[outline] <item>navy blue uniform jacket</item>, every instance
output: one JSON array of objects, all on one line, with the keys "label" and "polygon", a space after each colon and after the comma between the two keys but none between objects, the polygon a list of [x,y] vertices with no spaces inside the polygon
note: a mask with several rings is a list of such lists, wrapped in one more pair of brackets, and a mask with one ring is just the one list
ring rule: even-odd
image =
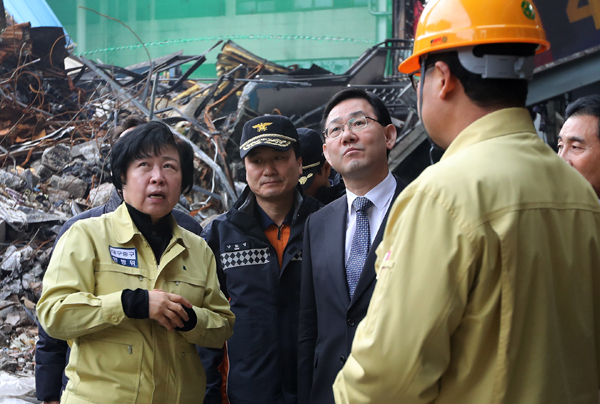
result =
[{"label": "navy blue uniform jacket", "polygon": [[[321,206],[319,202],[305,195],[298,185],[289,239],[284,251],[281,269],[276,252],[268,240],[254,215],[256,199],[247,187],[232,209],[218,217],[205,228],[203,236],[215,254],[221,287],[226,296],[230,297],[230,307],[236,318],[233,336],[226,343],[229,362],[229,372],[227,378],[227,396],[231,404],[295,404],[297,385],[297,355],[298,321],[303,234],[306,217]],[[221,376],[217,368],[223,359],[223,350],[211,350],[199,348],[207,377],[207,388],[205,403],[221,403]]]},{"label": "navy blue uniform jacket", "polygon": [[[298,357],[299,366],[298,375],[298,404],[334,404],[332,385],[335,379],[349,355],[357,324],[365,317],[376,282],[374,267],[376,256],[375,251],[381,241],[389,213],[389,208],[370,249],[352,300],[350,300],[345,267],[345,241],[347,214],[348,209],[347,199],[345,195],[309,217],[305,226],[303,254]],[[394,200],[405,186],[397,177]]]}]

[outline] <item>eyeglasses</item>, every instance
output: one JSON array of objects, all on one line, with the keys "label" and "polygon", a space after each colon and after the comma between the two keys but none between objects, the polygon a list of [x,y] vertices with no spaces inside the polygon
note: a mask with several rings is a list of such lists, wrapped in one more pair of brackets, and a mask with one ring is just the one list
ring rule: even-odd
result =
[{"label": "eyeglasses", "polygon": [[420,73],[408,75],[412,86],[416,93],[418,85],[421,79]]},{"label": "eyeglasses", "polygon": [[329,139],[334,139],[339,137],[344,131],[343,127],[346,125],[348,129],[353,132],[360,131],[364,129],[368,126],[368,120],[371,120],[381,124],[379,121],[371,117],[359,116],[349,120],[343,124],[334,124],[325,129],[323,133],[324,136]]},{"label": "eyeglasses", "polygon": [[[421,72],[420,70],[417,72],[409,75],[409,78],[412,86],[416,93],[418,85],[420,83],[421,79]],[[436,66],[433,64],[425,67],[425,73],[431,68]]]}]

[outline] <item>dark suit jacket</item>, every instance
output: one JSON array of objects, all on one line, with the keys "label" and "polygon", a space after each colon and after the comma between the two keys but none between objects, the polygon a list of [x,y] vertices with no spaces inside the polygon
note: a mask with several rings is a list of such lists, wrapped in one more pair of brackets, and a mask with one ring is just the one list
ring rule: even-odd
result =
[{"label": "dark suit jacket", "polygon": [[[350,300],[345,268],[345,241],[347,209],[347,199],[345,195],[310,216],[305,224],[299,326],[298,369],[298,404],[334,404],[332,385],[336,376],[341,369],[350,352],[357,325],[365,317],[376,282],[374,266],[376,256],[375,251],[381,241],[389,213],[389,208],[370,249],[352,300]],[[405,185],[397,178],[394,200]]]}]

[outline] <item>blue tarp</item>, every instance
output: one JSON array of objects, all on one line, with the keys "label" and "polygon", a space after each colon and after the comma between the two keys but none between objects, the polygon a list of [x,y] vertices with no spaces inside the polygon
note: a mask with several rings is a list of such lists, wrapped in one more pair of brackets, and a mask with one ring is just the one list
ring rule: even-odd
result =
[{"label": "blue tarp", "polygon": [[62,25],[50,7],[45,0],[4,0],[4,5],[6,10],[14,19],[16,23],[30,22],[32,27],[52,26],[57,27],[62,27]]}]

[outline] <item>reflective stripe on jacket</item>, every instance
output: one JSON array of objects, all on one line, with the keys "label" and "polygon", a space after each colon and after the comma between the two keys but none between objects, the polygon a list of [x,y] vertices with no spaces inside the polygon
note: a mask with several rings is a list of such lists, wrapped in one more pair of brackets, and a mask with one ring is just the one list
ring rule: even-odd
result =
[{"label": "reflective stripe on jacket", "polygon": [[[205,228],[203,235],[217,258],[219,275],[223,289],[230,298],[231,309],[236,316],[236,333],[227,343],[227,352],[230,366],[227,381],[227,394],[231,403],[251,403],[292,404],[296,403],[297,377],[297,345],[302,249],[304,224],[308,215],[321,207],[319,202],[307,196],[297,187],[295,208],[288,242],[284,250],[282,264],[280,269],[276,252],[254,216],[255,196],[247,188],[231,210],[218,217]],[[221,380],[217,368],[222,358],[222,352],[212,351],[201,354],[207,367],[209,382],[206,402],[221,402],[220,395]]]}]

